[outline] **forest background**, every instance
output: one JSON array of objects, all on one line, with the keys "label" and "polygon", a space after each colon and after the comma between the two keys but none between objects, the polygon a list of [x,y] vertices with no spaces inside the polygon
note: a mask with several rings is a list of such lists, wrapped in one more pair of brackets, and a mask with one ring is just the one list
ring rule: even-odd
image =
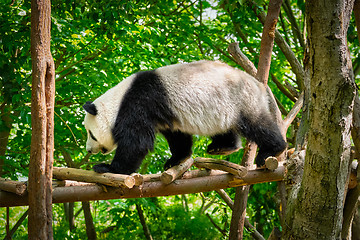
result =
[{"label": "forest background", "polygon": [[[55,166],[65,166],[89,169],[98,161],[110,161],[112,157],[99,155],[91,156],[85,151],[86,132],[82,124],[84,115],[82,108],[84,102],[95,99],[105,91],[133,73],[179,62],[189,62],[202,59],[221,60],[233,66],[239,67],[227,51],[230,43],[238,41],[240,48],[256,66],[258,61],[261,35],[263,27],[258,17],[259,13],[266,12],[267,1],[162,1],[52,1],[52,53],[56,66],[55,139]],[[231,215],[231,210],[215,192],[198,194],[145,199],[112,200],[91,202],[92,219],[99,239],[140,239],[145,238],[139,216],[143,213],[153,239],[221,239],[228,234]],[[0,6],[0,155],[0,176],[17,180],[26,180],[30,155],[31,125],[30,103],[31,99],[30,2],[26,1],[1,1]],[[267,238],[275,226],[282,229],[279,215],[280,203],[276,182],[251,186],[247,208],[247,215],[251,223]],[[305,3],[301,0],[284,0],[277,28],[300,62],[303,58],[306,44]],[[295,100],[288,96],[298,97],[302,89],[283,53],[275,43],[272,58],[270,87],[277,99],[283,115],[291,109]],[[54,239],[83,239],[87,237],[83,203],[68,204],[54,204]],[[167,144],[162,136],[158,136],[155,150],[148,155],[141,168],[139,173],[158,173],[170,155]],[[353,17],[348,30],[348,42],[356,80],[359,81],[360,63],[359,44]],[[195,136],[194,156],[206,156],[205,151],[209,138]],[[10,208],[10,226],[14,225],[26,211],[27,207]],[[300,115],[287,133],[290,148],[294,146]],[[14,235],[14,239],[27,239],[27,220],[24,220]],[[240,152],[221,158],[238,163],[244,153]],[[0,222],[6,222],[6,208],[0,208]],[[5,226],[0,224],[0,238],[5,238]],[[279,90],[280,85],[285,86],[290,96]],[[228,188],[227,192],[233,199],[235,191]]]}]

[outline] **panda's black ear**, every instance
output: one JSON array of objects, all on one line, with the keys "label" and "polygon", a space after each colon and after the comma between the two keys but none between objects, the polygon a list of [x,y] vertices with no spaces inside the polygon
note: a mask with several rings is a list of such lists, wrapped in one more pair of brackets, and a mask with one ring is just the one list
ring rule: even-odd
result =
[{"label": "panda's black ear", "polygon": [[97,109],[94,103],[90,101],[86,102],[83,106],[83,108],[89,113],[93,115],[97,115]]}]

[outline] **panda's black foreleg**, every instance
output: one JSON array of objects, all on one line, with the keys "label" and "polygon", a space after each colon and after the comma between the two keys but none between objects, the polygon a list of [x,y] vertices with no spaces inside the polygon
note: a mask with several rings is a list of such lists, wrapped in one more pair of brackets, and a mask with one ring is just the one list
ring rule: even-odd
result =
[{"label": "panda's black foreleg", "polygon": [[181,161],[191,156],[192,152],[192,136],[188,134],[178,131],[177,131],[164,130],[160,132],[163,134],[167,141],[169,145],[172,156],[170,159],[168,159],[164,166],[165,171],[166,170],[170,168],[170,167],[178,165]]},{"label": "panda's black foreleg", "polygon": [[208,146],[207,151],[209,154],[216,155],[228,155],[239,150],[241,147],[241,142],[240,138],[237,133],[233,130],[231,130],[223,134],[219,134],[211,137],[212,139],[212,143]]},{"label": "panda's black foreleg", "polygon": [[143,160],[149,151],[153,149],[154,144],[155,134],[153,128],[149,126],[142,125],[138,123],[135,123],[127,125],[123,124],[125,126],[115,132],[121,134],[114,134],[114,138],[117,143],[117,146],[115,154],[111,164],[98,164],[93,167],[94,171],[99,173],[103,173],[107,172],[123,174],[130,174],[136,171],[140,166]]},{"label": "panda's black foreleg", "polygon": [[106,172],[122,174],[130,174],[136,171],[140,166],[148,151],[146,150],[141,151],[140,148],[137,152],[133,152],[131,155],[129,151],[119,148],[117,148],[116,151],[115,155],[111,164],[106,164],[104,163],[96,165],[93,168],[94,171],[100,173],[106,173]]}]

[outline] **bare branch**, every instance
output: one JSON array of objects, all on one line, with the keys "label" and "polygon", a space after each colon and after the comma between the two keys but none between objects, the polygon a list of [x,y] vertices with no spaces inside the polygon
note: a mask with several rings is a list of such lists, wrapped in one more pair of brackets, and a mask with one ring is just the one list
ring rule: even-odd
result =
[{"label": "bare branch", "polygon": [[302,93],[299,98],[296,102],[295,104],[284,120],[282,128],[283,134],[286,134],[287,130],[296,116],[300,111],[303,105],[304,97],[304,93]]},{"label": "bare branch", "polygon": [[270,0],[268,8],[268,12],[266,16],[263,31],[261,42],[260,54],[259,59],[258,70],[256,78],[261,82],[267,85],[268,78],[269,74],[271,59],[272,52],[275,35],[276,26],[278,19],[282,2],[282,0]]},{"label": "bare branch", "polygon": [[[302,91],[304,88],[304,83],[305,73],[302,67],[302,66],[296,57],[294,53],[281,35],[278,30],[275,29],[275,41],[278,46],[283,53],[290,64],[291,67],[296,76],[298,85]],[[253,9],[253,10],[258,17],[260,21],[264,24],[265,20],[265,13],[259,9],[258,8],[255,2],[251,1],[248,1]]]},{"label": "bare branch", "polygon": [[257,70],[253,63],[247,58],[245,54],[243,54],[239,47],[239,43],[238,42],[234,42],[229,45],[228,50],[229,52],[235,60],[246,72],[254,77],[256,76],[257,72]]},{"label": "bare branch", "polygon": [[276,85],[281,92],[291,100],[291,101],[296,102],[296,99],[290,91],[288,91],[286,87],[281,84],[279,80],[278,80],[274,74],[271,74],[272,80]]}]

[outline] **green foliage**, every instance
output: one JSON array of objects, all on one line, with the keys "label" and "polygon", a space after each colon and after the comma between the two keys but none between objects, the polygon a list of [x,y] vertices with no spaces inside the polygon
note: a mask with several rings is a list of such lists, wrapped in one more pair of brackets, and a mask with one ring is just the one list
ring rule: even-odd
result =
[{"label": "green foliage", "polygon": [[[82,124],[84,116],[82,108],[83,103],[96,98],[134,72],[180,62],[188,62],[201,59],[219,59],[233,66],[237,66],[226,50],[230,42],[239,41],[240,48],[257,67],[262,27],[256,15],[266,9],[268,1],[256,0],[257,7],[249,6],[248,1],[238,0],[206,1],[177,1],[159,0],[134,1],[122,0],[118,1],[90,0],[85,1],[53,0],[52,5],[52,33],[51,48],[56,66],[55,141],[55,166],[68,166],[71,162],[78,167],[89,169],[98,161],[111,161],[112,155],[96,155],[89,158],[85,149],[86,133]],[[22,179],[27,178],[31,140],[31,109],[30,0],[0,1],[0,132],[11,131],[5,156],[0,156],[0,160],[4,160],[3,177]],[[220,239],[225,238],[206,217],[207,212],[220,228],[228,233],[231,211],[215,193],[187,195],[185,199],[179,196],[149,199],[100,201],[92,203],[94,222],[100,239],[145,239],[135,206],[136,203],[142,205],[153,239]],[[274,226],[280,226],[278,214],[278,197],[275,183],[255,185],[251,187],[247,211],[250,219],[267,238]],[[284,6],[288,3],[299,29],[300,35],[304,36],[304,0],[288,0],[284,2],[277,29],[284,37],[298,59],[303,59],[304,48],[295,33],[296,28]],[[71,233],[61,204],[54,204],[54,239],[86,239],[84,216],[82,212],[75,219],[76,229]],[[140,169],[140,173],[157,173],[162,171],[164,163],[170,156],[167,143],[162,136],[157,136],[154,152],[148,154]],[[294,87],[300,87],[284,55],[275,43],[272,58],[271,71],[282,84],[288,83]],[[353,18],[348,31],[349,50],[354,61],[354,69],[360,69],[359,41]],[[194,136],[193,156],[207,157],[206,148],[210,141],[207,137]],[[273,82],[269,80],[269,85],[277,98],[288,112],[294,103],[278,90]],[[10,226],[14,225],[26,208],[10,208]],[[26,239],[27,222],[25,221],[14,235],[14,239]],[[244,151],[240,151],[229,156],[218,157],[238,164]],[[6,211],[4,207],[0,211],[0,222],[5,222]],[[0,227],[0,239],[5,237],[5,229]],[[75,203],[75,212],[80,210],[81,204]],[[228,192],[233,198],[234,190],[229,188]],[[211,203],[208,209],[201,211],[207,203]],[[7,118],[11,119],[9,128]],[[288,134],[292,139],[294,134]]]}]

